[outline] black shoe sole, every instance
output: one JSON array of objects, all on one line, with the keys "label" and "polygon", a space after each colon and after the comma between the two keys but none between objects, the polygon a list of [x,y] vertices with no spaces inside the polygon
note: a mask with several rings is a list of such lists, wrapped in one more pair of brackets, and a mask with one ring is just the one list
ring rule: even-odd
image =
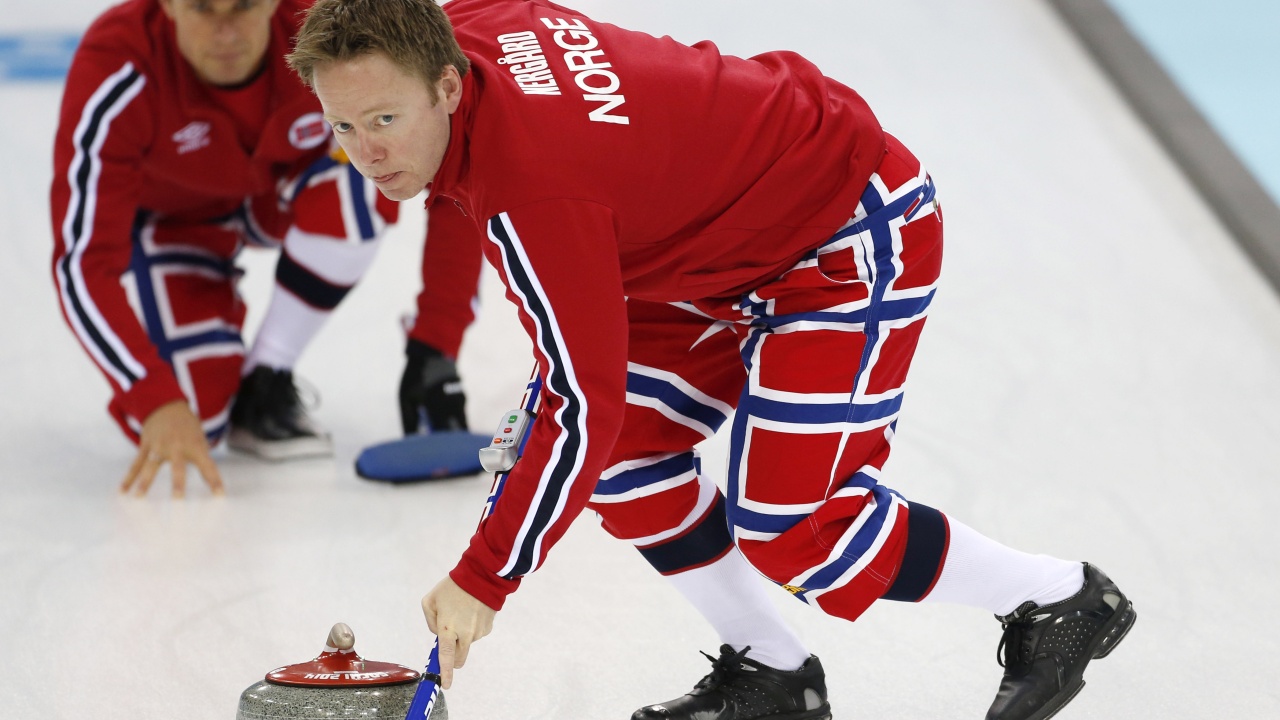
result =
[{"label": "black shoe sole", "polygon": [[832,716],[829,706],[813,710],[767,716],[759,720],[832,720]]},{"label": "black shoe sole", "polygon": [[810,711],[803,711],[795,713],[778,714],[761,717],[757,720],[832,720],[832,716],[829,705],[826,707]]},{"label": "black shoe sole", "polygon": [[784,720],[832,720],[832,716],[829,707],[809,712],[780,716],[776,716]]},{"label": "black shoe sole", "polygon": [[[1103,633],[1091,643],[1090,652],[1091,659],[1099,659],[1107,657],[1129,633],[1136,621],[1136,611],[1126,597],[1123,605],[1119,608]],[[1036,713],[1028,717],[1027,720],[1048,720],[1053,717],[1075,697],[1085,685],[1083,673],[1089,664],[1085,663],[1062,691]]]},{"label": "black shoe sole", "polygon": [[306,436],[274,440],[261,438],[246,429],[233,426],[227,436],[227,446],[232,450],[273,462],[279,462],[309,458],[332,457],[334,453],[332,439],[325,435]]}]

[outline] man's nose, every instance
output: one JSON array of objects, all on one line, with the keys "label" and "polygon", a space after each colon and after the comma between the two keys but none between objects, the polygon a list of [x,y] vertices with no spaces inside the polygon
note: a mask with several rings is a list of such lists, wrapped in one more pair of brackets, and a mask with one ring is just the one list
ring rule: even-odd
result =
[{"label": "man's nose", "polygon": [[360,164],[367,167],[371,167],[384,158],[384,154],[381,144],[375,139],[366,134],[361,134],[357,139],[357,153]]},{"label": "man's nose", "polygon": [[236,18],[224,16],[220,17],[215,20],[214,36],[220,44],[228,45],[238,43],[244,34],[241,30],[240,25]]}]

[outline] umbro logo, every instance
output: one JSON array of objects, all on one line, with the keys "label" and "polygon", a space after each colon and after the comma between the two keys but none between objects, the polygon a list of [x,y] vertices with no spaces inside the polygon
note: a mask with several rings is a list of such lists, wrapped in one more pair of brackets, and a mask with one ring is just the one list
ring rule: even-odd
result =
[{"label": "umbro logo", "polygon": [[209,123],[204,121],[194,121],[172,135],[172,139],[178,144],[177,154],[184,154],[198,150],[211,144],[209,136],[211,127]]}]

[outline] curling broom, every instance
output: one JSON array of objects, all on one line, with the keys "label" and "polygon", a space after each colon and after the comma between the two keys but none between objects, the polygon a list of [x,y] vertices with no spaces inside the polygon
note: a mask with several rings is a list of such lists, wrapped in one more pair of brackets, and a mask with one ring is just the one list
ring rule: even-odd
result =
[{"label": "curling broom", "polygon": [[[480,450],[480,461],[485,470],[495,473],[494,482],[481,515],[480,523],[490,515],[503,490],[507,475],[522,453],[530,432],[538,407],[543,382],[536,368],[527,385],[520,409],[505,413],[490,445]],[[429,656],[426,668],[406,715],[406,720],[429,720],[440,691],[439,641],[437,637]]]}]

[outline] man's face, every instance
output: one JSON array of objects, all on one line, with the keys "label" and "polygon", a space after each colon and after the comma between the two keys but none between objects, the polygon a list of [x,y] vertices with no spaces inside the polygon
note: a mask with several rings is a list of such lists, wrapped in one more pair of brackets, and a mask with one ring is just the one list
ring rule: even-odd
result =
[{"label": "man's face", "polygon": [[261,65],[270,42],[270,21],[280,0],[160,0],[162,8],[174,22],[179,51],[203,81],[216,85],[234,85],[249,80]]},{"label": "man's face", "polygon": [[461,98],[462,80],[454,67],[448,66],[435,84],[437,99],[434,103],[429,88],[424,79],[401,68],[379,51],[348,60],[327,62],[316,66],[312,85],[340,145],[359,172],[373,181],[384,195],[393,200],[406,200],[416,195],[433,179],[441,164],[450,139],[450,116],[457,108]]}]

